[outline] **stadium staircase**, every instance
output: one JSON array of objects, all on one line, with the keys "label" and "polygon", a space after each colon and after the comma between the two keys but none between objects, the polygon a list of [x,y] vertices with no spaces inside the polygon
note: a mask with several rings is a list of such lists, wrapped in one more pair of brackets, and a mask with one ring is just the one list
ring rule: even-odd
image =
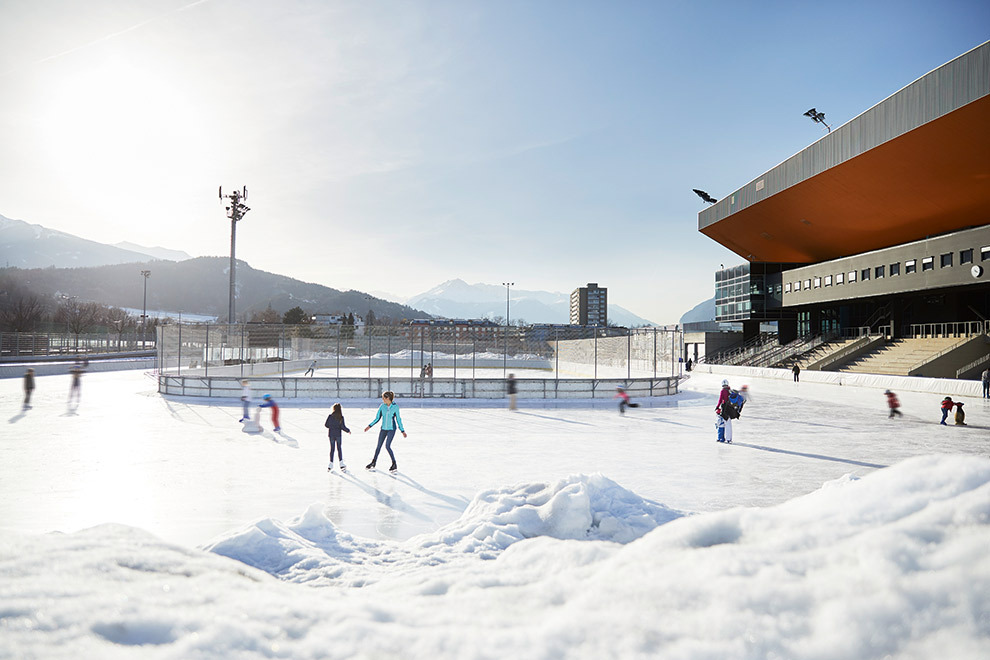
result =
[{"label": "stadium staircase", "polygon": [[844,372],[895,375],[913,375],[928,362],[932,359],[971,340],[967,338],[962,339],[952,337],[942,338],[894,339],[840,367],[839,370]]}]

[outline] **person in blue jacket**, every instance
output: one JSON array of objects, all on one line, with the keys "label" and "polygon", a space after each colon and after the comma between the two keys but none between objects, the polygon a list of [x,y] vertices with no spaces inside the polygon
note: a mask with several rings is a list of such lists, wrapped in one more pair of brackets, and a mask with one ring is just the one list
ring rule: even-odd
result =
[{"label": "person in blue jacket", "polygon": [[340,470],[346,473],[346,467],[343,460],[342,445],[342,432],[351,433],[345,423],[340,403],[335,403],[332,408],[332,412],[328,417],[325,423],[325,427],[329,429],[330,454],[329,459],[328,471],[332,471],[334,459],[335,449],[340,462]]},{"label": "person in blue jacket", "polygon": [[394,392],[385,390],[382,395],[382,403],[379,407],[375,419],[364,429],[365,433],[381,419],[382,425],[380,431],[377,446],[373,459],[365,468],[371,470],[375,468],[377,459],[384,442],[386,450],[392,459],[392,464],[388,471],[393,472],[397,471],[397,466],[394,454],[391,449],[391,443],[397,429],[402,433],[403,438],[407,437],[401,418],[398,405],[394,403]]},{"label": "person in blue jacket", "polygon": [[272,420],[275,432],[279,432],[280,430],[279,408],[277,404],[270,394],[265,394],[263,397],[263,403],[259,404],[259,408],[271,408]]}]

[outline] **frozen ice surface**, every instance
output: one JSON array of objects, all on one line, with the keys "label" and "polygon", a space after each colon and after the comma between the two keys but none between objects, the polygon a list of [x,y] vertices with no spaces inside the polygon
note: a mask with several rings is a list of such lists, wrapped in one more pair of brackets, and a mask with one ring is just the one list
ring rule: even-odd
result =
[{"label": "frozen ice surface", "polygon": [[362,433],[378,402],[344,401],[347,474],[327,473],[326,402],[281,401],[283,433],[274,435],[265,410],[262,435],[242,433],[240,402],[160,397],[153,380],[136,372],[86,374],[79,408],[67,409],[68,376],[39,376],[32,409],[22,410],[19,380],[0,380],[0,400],[7,418],[0,448],[0,658],[256,657],[645,658],[990,658],[990,405],[966,398],[969,427],[938,426],[940,393],[900,393],[905,419],[888,420],[882,390],[746,378],[753,394],[730,446],[715,444],[713,410],[720,375],[695,374],[681,394],[618,415],[614,402],[524,402],[518,413],[484,404],[431,405],[400,399],[408,438],[393,442],[401,473],[366,472],[378,430]]}]

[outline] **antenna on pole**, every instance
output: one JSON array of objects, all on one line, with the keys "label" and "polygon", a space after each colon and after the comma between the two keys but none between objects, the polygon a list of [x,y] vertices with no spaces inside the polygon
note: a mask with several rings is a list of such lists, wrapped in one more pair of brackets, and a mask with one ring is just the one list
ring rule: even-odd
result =
[{"label": "antenna on pole", "polygon": [[235,321],[236,261],[235,257],[236,237],[236,223],[251,209],[242,203],[247,197],[246,185],[241,191],[236,190],[225,196],[222,191],[222,184],[217,191],[221,202],[225,197],[230,201],[230,205],[225,207],[227,214],[231,221],[231,233],[230,266],[229,310],[228,321],[231,325]]}]

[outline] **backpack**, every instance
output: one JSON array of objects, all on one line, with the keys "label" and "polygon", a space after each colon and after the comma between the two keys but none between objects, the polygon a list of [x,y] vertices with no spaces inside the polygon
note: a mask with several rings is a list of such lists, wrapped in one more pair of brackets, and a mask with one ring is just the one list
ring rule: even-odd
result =
[{"label": "backpack", "polygon": [[742,408],[744,404],[744,400],[740,394],[735,390],[731,390],[728,399],[722,406],[721,416],[725,419],[739,419]]}]

